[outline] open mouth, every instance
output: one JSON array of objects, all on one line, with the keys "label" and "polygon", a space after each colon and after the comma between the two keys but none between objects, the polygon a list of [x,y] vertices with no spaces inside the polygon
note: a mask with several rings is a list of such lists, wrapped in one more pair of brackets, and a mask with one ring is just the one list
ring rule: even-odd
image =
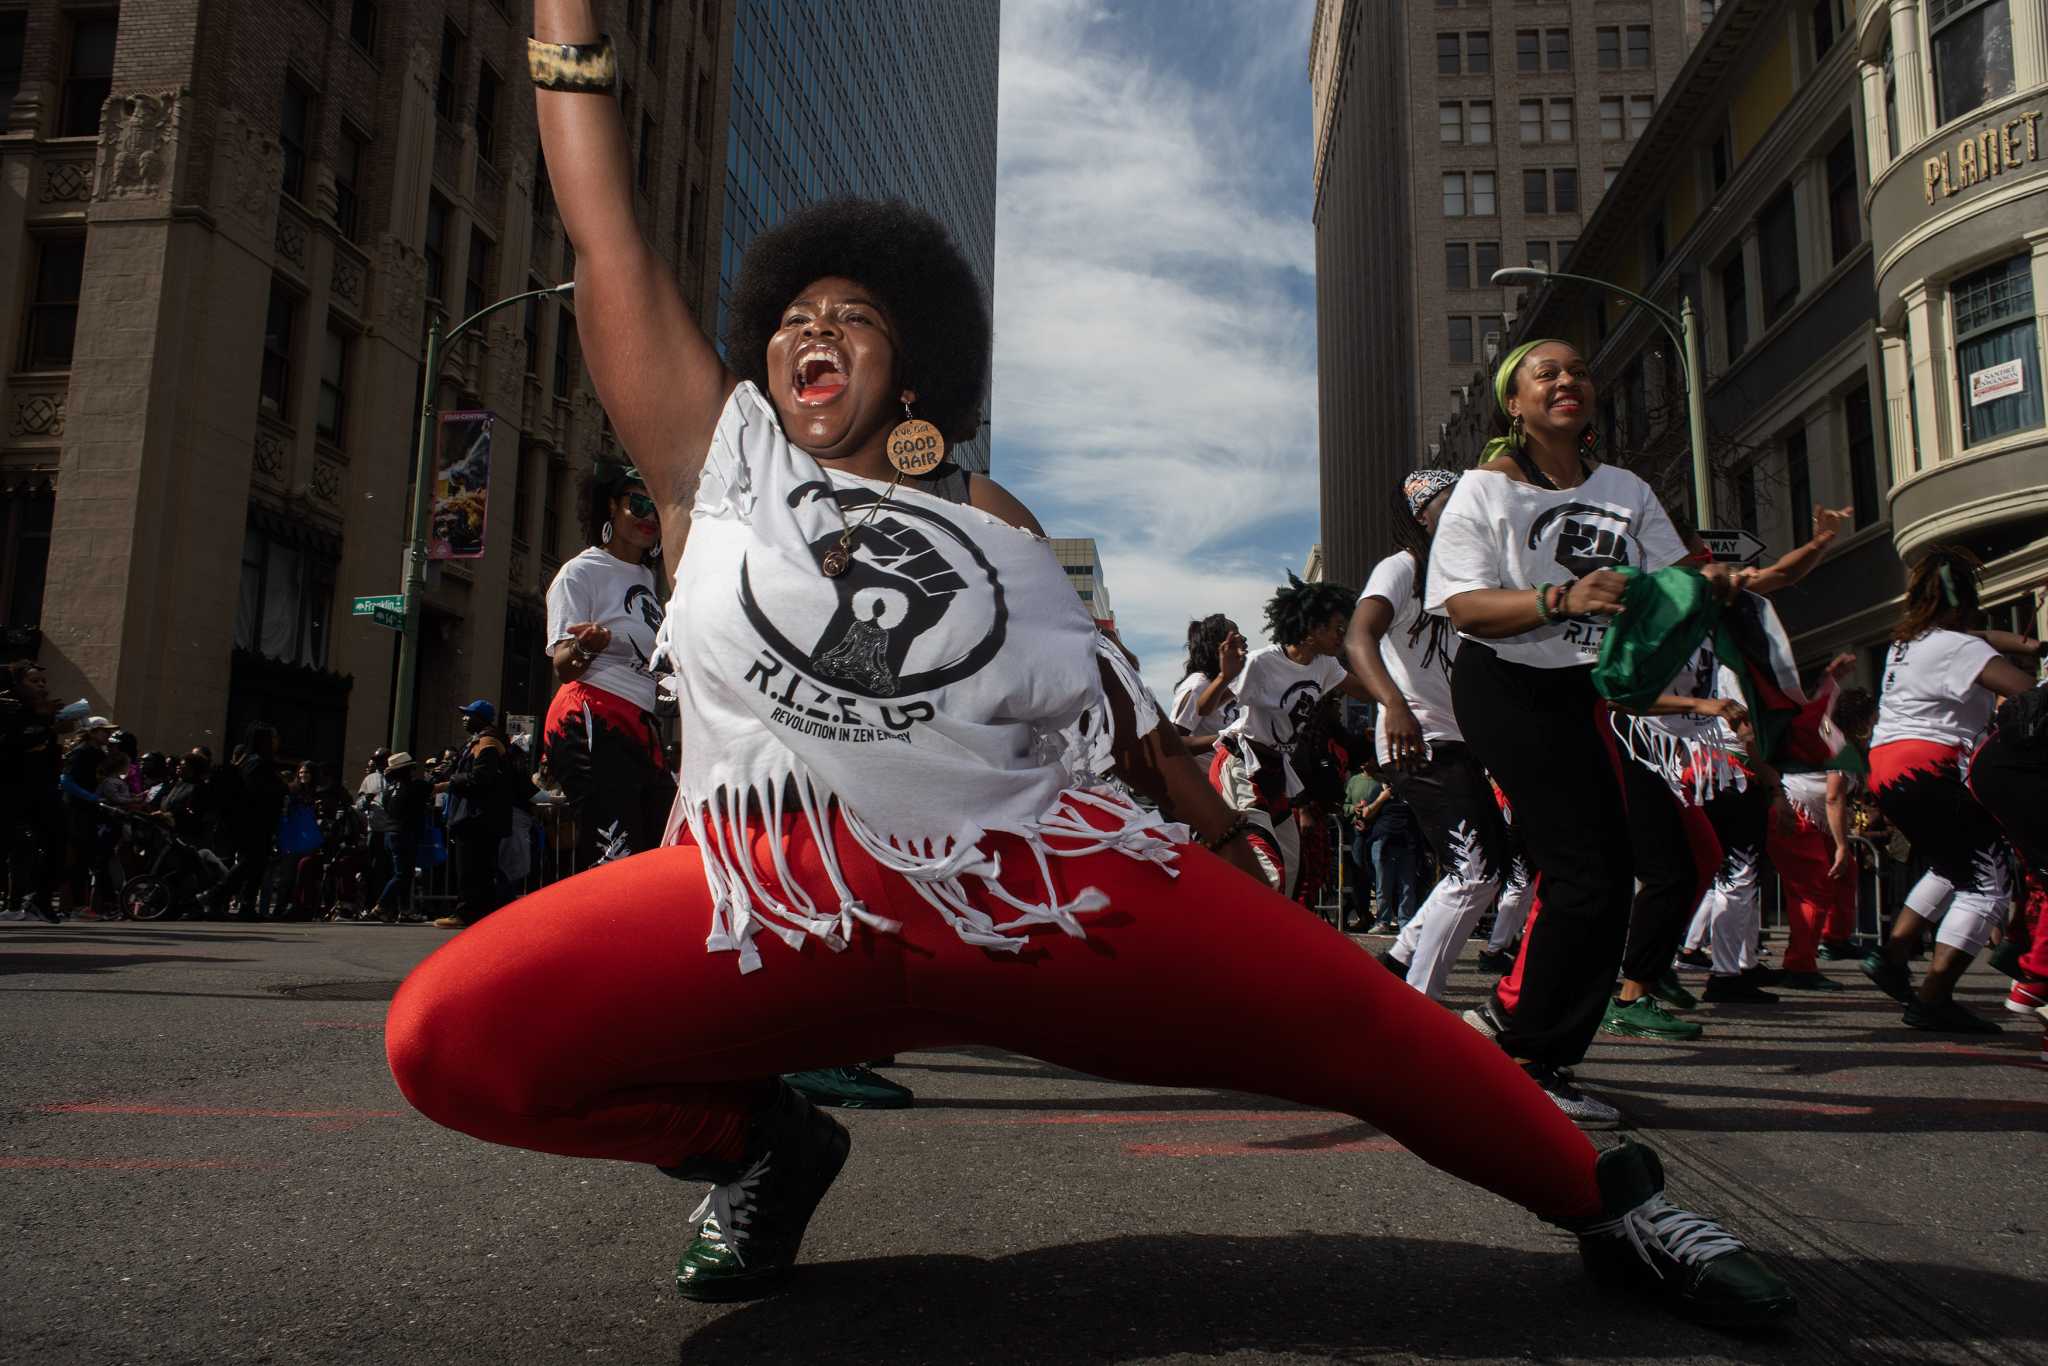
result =
[{"label": "open mouth", "polygon": [[837,399],[846,388],[848,380],[843,359],[837,351],[829,346],[812,347],[798,355],[794,364],[793,385],[799,402],[806,404],[825,404]]},{"label": "open mouth", "polygon": [[1554,399],[1551,406],[1555,411],[1576,413],[1582,410],[1582,402],[1576,395],[1564,395]]}]

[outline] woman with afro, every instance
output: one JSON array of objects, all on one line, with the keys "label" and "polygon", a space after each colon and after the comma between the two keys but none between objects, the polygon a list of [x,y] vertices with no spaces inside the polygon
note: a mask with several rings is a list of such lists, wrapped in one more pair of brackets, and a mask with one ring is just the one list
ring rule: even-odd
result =
[{"label": "woman with afro", "polygon": [[[1211,789],[1121,653],[1102,639],[1024,507],[981,476],[935,490],[895,479],[890,453],[922,470],[932,423],[949,440],[975,431],[988,368],[989,317],[974,276],[935,221],[905,205],[836,201],[804,208],[751,245],[733,298],[728,367],[705,339],[636,223],[626,139],[590,0],[537,0],[539,128],[577,263],[580,328],[598,391],[660,510],[666,546],[684,545],[672,614],[684,735],[678,813],[690,838],[562,881],[482,922],[422,963],[392,1002],[386,1048],[400,1089],[427,1116],[483,1139],[562,1155],[636,1162],[674,1178],[709,1183],[677,1272],[692,1300],[761,1295],[788,1275],[812,1214],[848,1158],[849,1134],[776,1075],[944,1044],[985,1043],[1131,1083],[1249,1090],[1362,1117],[1423,1159],[1575,1232],[1589,1269],[1702,1318],[1753,1323],[1783,1311],[1761,1264],[1717,1224],[1669,1203],[1645,1148],[1600,1154],[1497,1048],[1392,978],[1333,929],[1263,887],[1243,846],[1247,824]],[[1103,791],[1102,766],[1158,803],[1157,813]],[[1336,650],[1346,602],[1325,598],[1315,626]]]}]

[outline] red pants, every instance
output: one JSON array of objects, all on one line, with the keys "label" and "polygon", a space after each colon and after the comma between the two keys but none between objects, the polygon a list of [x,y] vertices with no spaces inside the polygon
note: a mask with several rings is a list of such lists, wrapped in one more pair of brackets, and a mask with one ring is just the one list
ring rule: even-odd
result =
[{"label": "red pants", "polygon": [[1857,876],[1853,865],[1839,877],[1829,875],[1833,857],[1833,842],[1822,830],[1803,820],[1787,833],[1773,816],[1767,835],[1768,854],[1784,886],[1790,936],[1782,966],[1793,973],[1818,971],[1817,948],[1821,940],[1848,940],[1855,934],[1857,909]]},{"label": "red pants", "polygon": [[[843,953],[811,941],[801,952],[761,933],[762,968],[742,976],[734,955],[705,950],[711,913],[697,848],[661,847],[559,882],[466,929],[418,967],[396,995],[387,1020],[387,1056],[401,1091],[427,1117],[481,1139],[553,1153],[673,1166],[695,1156],[737,1157],[747,1114],[774,1075],[943,1045],[989,1044],[1125,1083],[1249,1091],[1360,1117],[1432,1164],[1547,1216],[1598,1213],[1594,1147],[1494,1044],[1384,970],[1338,932],[1196,846],[1180,850],[1180,876],[1114,852],[1051,860],[1064,896],[1091,885],[1109,895],[1111,908],[1087,918],[1085,940],[1042,931],[1015,957],[965,945],[908,884],[881,870],[839,828],[838,853],[850,887],[872,911],[904,922],[898,935],[858,928]],[[793,876],[824,906],[837,905],[808,829],[795,828],[784,845]],[[1010,837],[989,837],[1005,868],[1033,869],[1032,857]],[[779,887],[765,836],[752,849],[764,886]],[[1010,912],[977,896],[1000,920]]]}]

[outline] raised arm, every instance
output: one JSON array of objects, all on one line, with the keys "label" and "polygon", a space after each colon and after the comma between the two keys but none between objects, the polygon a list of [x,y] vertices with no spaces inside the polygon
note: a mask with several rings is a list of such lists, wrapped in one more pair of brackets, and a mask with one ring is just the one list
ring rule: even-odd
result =
[{"label": "raised arm", "polygon": [[1854,508],[1832,509],[1816,505],[1813,511],[1814,532],[1811,539],[1769,566],[1738,572],[1743,587],[1749,591],[1766,595],[1799,582],[1818,565],[1846,522],[1853,518]]},{"label": "raised arm", "polygon": [[[625,128],[615,94],[535,89],[540,136],[556,204],[577,257],[576,317],[584,358],[611,423],[660,507],[665,544],[682,545],[699,476],[719,414],[736,383],[686,306],[672,272],[645,240],[635,216]],[[535,37],[545,43],[594,44],[601,35],[590,0],[535,0]]]}]

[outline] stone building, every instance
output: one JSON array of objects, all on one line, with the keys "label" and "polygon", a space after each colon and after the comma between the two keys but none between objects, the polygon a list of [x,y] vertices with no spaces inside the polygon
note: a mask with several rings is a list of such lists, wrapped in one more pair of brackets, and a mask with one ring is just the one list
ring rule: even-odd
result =
[{"label": "stone building", "polygon": [[[0,308],[8,351],[0,371],[0,596],[9,655],[36,654],[64,696],[84,696],[159,749],[204,743],[223,753],[256,717],[279,724],[289,753],[356,760],[386,738],[394,702],[396,634],[348,611],[351,598],[400,591],[427,310],[454,321],[486,303],[574,278],[575,264],[549,197],[524,62],[530,6],[505,0],[130,0],[124,5],[0,0]],[[543,653],[543,592],[560,563],[579,551],[578,481],[613,439],[578,358],[573,301],[550,298],[505,309],[449,351],[438,391],[441,409],[484,408],[497,414],[485,554],[436,568],[425,601],[413,748],[434,751],[457,736],[455,706],[485,696],[510,715],[543,713],[553,684]],[[734,188],[753,192],[752,166],[733,167],[730,110],[760,54],[735,42],[742,14],[786,34],[819,20],[765,0],[600,0],[601,19],[622,57],[621,99],[643,226],[700,319],[715,319]],[[987,199],[992,206],[994,47],[983,53],[990,106]]]},{"label": "stone building", "polygon": [[1318,300],[1322,537],[1330,578],[1358,584],[1389,544],[1390,488],[1400,473],[1430,459],[1471,371],[1506,332],[1513,295],[1487,283],[1501,265],[1561,264],[1715,8],[1712,0],[1550,0],[1540,4],[1439,0],[1434,4],[1319,0],[1310,41]]}]

